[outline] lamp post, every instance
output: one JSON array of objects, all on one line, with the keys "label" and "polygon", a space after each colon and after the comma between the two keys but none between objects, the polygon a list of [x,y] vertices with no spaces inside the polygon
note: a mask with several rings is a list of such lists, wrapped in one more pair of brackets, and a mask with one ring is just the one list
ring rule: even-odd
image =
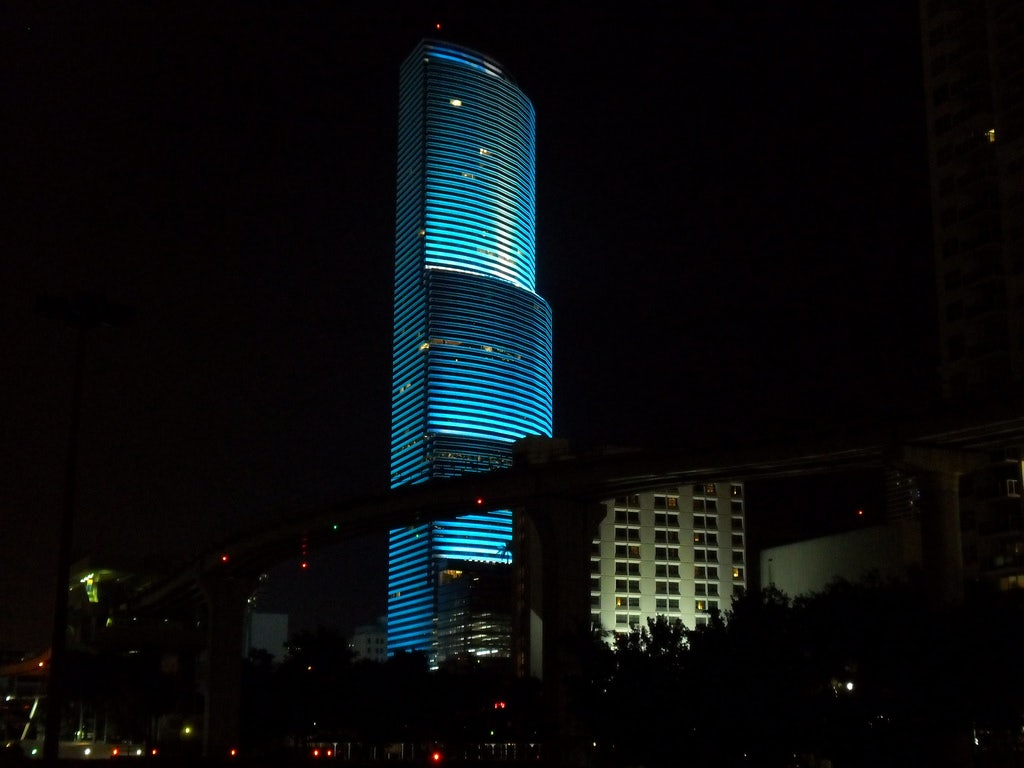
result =
[{"label": "lamp post", "polygon": [[58,759],[61,716],[65,688],[69,573],[72,548],[79,436],[83,387],[86,331],[102,325],[124,326],[133,318],[133,312],[130,308],[109,303],[94,294],[80,293],[70,299],[51,297],[39,297],[36,307],[38,314],[62,321],[65,325],[76,330],[76,343],[72,382],[72,398],[68,441],[65,465],[62,511],[60,523],[53,626],[43,753],[44,764],[56,766]]}]

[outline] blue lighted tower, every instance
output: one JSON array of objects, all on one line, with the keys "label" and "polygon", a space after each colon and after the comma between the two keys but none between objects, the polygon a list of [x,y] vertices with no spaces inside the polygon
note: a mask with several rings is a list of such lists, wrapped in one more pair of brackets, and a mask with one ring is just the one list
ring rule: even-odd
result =
[{"label": "blue lighted tower", "polygon": [[[527,435],[552,435],[552,332],[550,307],[535,291],[535,123],[533,106],[498,63],[483,55],[445,42],[423,40],[401,66],[399,114],[391,448],[391,487],[510,466],[512,442]],[[468,566],[487,573],[508,560],[512,513],[507,510],[482,510],[478,514],[391,531],[389,547],[388,651],[421,650],[437,665],[454,652],[473,655],[495,653],[494,638],[461,645],[451,639],[460,632],[451,623],[459,608],[438,619],[464,589],[450,589]]]}]

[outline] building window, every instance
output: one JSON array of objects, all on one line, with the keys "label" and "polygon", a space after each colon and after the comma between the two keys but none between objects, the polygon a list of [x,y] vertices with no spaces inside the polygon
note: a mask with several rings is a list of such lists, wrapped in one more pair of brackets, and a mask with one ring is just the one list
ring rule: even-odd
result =
[{"label": "building window", "polygon": [[667,509],[667,504],[666,497],[657,495],[653,499],[653,505],[655,510],[663,510]]},{"label": "building window", "polygon": [[743,485],[736,483],[732,483],[730,486],[730,493],[732,498],[743,498]]},{"label": "building window", "polygon": [[625,523],[640,524],[640,514],[638,510],[629,510],[617,509],[615,512],[615,523]]},{"label": "building window", "polygon": [[735,564],[740,564],[744,563],[744,551],[736,551],[734,550],[732,554],[732,562]]},{"label": "building window", "polygon": [[655,526],[661,526],[678,527],[679,523],[678,516],[677,514],[663,513],[655,513]]},{"label": "building window", "polygon": [[708,596],[718,596],[719,592],[719,584],[715,583],[708,584]]},{"label": "building window", "polygon": [[677,510],[679,507],[678,501],[678,497],[674,496],[668,496],[667,499],[667,506],[669,510]]},{"label": "building window", "polygon": [[679,559],[678,548],[672,547],[655,547],[655,560],[666,560],[673,561]]},{"label": "building window", "polygon": [[601,581],[600,577],[596,576],[591,576],[591,592],[599,592],[601,588]]},{"label": "building window", "polygon": [[731,536],[731,543],[733,547],[743,547],[743,535],[740,533],[733,533]]},{"label": "building window", "polygon": [[655,543],[678,543],[679,539],[677,531],[655,530]]},{"label": "building window", "polygon": [[743,503],[742,501],[734,499],[730,501],[730,510],[732,514],[737,515],[741,515],[743,512]]},{"label": "building window", "polygon": [[640,581],[632,579],[615,579],[615,592],[631,592],[640,593]]},{"label": "building window", "polygon": [[623,607],[639,609],[640,599],[639,597],[618,596],[618,594],[615,599],[616,608],[621,608]]},{"label": "building window", "polygon": [[600,540],[596,540],[592,542],[591,549],[591,555],[600,556],[601,552],[601,544]]},{"label": "building window", "polygon": [[678,582],[656,581],[655,584],[655,594],[669,594],[676,595],[680,594],[679,586]]},{"label": "building window", "polygon": [[640,530],[636,528],[615,527],[615,541],[629,542],[631,541],[636,542],[640,541]]},{"label": "building window", "polygon": [[732,577],[734,581],[742,581],[744,578],[744,568],[739,566],[734,566],[732,570]]},{"label": "building window", "polygon": [[680,574],[678,565],[657,564],[655,576],[660,577],[671,577],[678,578]]},{"label": "building window", "polygon": [[699,582],[694,584],[694,592],[696,596],[706,596],[707,592],[707,586],[704,582]]},{"label": "building window", "polygon": [[664,597],[658,597],[654,602],[654,610],[679,610],[679,600],[674,600]]},{"label": "building window", "polygon": [[744,527],[742,517],[733,517],[731,521],[732,530],[737,531],[742,531]]},{"label": "building window", "polygon": [[640,507],[638,493],[633,495],[616,497],[615,502],[616,506],[623,506]]},{"label": "building window", "polygon": [[600,595],[591,595],[590,600],[590,604],[592,608],[600,608],[601,600]]},{"label": "building window", "polygon": [[718,546],[718,540],[717,533],[707,533],[707,546]]},{"label": "building window", "polygon": [[714,580],[716,580],[719,578],[718,574],[719,572],[717,567],[713,566],[709,566],[708,571],[707,578]]},{"label": "building window", "polygon": [[695,566],[694,571],[694,578],[700,579],[707,578],[707,571],[706,566]]},{"label": "building window", "polygon": [[591,560],[591,574],[600,574],[601,570],[601,563],[600,559]]},{"label": "building window", "polygon": [[694,558],[695,562],[707,562],[707,551],[703,549],[694,549]]},{"label": "building window", "polygon": [[615,562],[615,571],[616,575],[640,575],[640,563],[635,561],[631,562]]}]

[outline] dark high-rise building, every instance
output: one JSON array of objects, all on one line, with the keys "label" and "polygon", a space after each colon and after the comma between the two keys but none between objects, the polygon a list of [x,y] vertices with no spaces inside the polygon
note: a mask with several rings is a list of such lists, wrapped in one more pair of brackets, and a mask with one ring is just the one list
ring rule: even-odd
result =
[{"label": "dark high-rise building", "polygon": [[[550,306],[535,292],[535,122],[533,106],[501,65],[486,56],[451,44],[425,39],[401,67],[399,118],[391,444],[391,487],[510,466],[513,441],[529,435],[552,435],[552,334]],[[388,650],[424,650],[434,665],[444,662],[448,647],[469,655],[493,655],[497,633],[463,634],[454,623],[475,621],[469,608],[494,614],[497,606],[481,607],[486,588],[477,597],[461,594],[493,573],[488,564],[508,565],[511,534],[511,511],[481,509],[480,513],[448,521],[427,523],[391,531],[389,552]],[[444,648],[439,650],[439,607],[444,607]],[[439,589],[445,586],[445,607],[439,605]],[[456,616],[452,607],[467,607]]]},{"label": "dark high-rise building", "polygon": [[971,400],[1021,391],[1024,379],[1024,129],[1024,5],[1017,0],[921,0],[923,55],[941,349],[941,381],[945,397]]},{"label": "dark high-rise building", "polygon": [[[1016,0],[921,0],[922,42],[940,336],[940,373],[944,395],[959,407],[995,403],[1019,403],[1024,390],[1024,4]],[[960,517],[964,571],[968,580],[986,580],[1003,588],[1024,587],[1024,508],[1021,495],[1022,445],[991,456],[989,466],[965,475],[960,482]]]}]

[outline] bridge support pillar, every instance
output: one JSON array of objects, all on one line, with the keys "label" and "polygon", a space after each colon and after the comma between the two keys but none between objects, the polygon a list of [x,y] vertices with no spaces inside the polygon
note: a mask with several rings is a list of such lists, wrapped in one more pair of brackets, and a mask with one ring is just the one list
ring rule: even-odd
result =
[{"label": "bridge support pillar", "polygon": [[921,527],[922,567],[937,602],[955,605],[964,602],[964,576],[959,503],[959,484],[961,475],[986,464],[986,458],[960,451],[919,446],[904,446],[901,450],[897,463],[917,476],[922,492]]},{"label": "bridge support pillar", "polygon": [[545,764],[575,768],[591,763],[587,741],[571,700],[571,686],[584,672],[581,662],[589,642],[590,618],[590,546],[607,511],[601,504],[560,499],[544,499],[516,512],[516,526],[517,604],[514,653],[520,675],[538,677],[544,682]]},{"label": "bridge support pillar", "polygon": [[228,756],[231,749],[238,749],[240,735],[245,611],[252,588],[251,580],[235,575],[211,573],[203,576],[200,581],[208,603],[208,639],[205,670],[205,704],[203,737],[204,757],[219,759]]}]

